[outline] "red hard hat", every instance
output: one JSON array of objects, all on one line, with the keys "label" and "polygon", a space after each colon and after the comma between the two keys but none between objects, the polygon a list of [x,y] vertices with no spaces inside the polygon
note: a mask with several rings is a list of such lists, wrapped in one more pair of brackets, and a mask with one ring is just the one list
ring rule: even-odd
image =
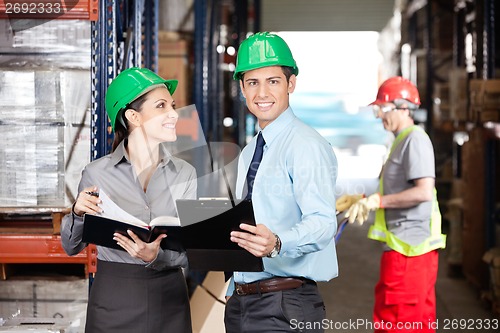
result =
[{"label": "red hard hat", "polygon": [[374,104],[376,105],[389,102],[392,102],[399,99],[403,99],[417,105],[421,105],[419,94],[417,89],[415,85],[409,80],[399,76],[395,76],[397,77],[392,77],[383,82],[378,91],[376,100],[370,104],[372,105]]}]

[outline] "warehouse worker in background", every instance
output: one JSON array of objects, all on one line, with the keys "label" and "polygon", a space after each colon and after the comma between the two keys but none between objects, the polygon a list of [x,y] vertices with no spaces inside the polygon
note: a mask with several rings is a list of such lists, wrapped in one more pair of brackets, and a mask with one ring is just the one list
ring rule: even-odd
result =
[{"label": "warehouse worker in background", "polygon": [[[246,39],[239,47],[234,79],[238,80],[249,111],[258,119],[258,133],[243,150],[239,161],[236,191],[239,197],[252,200],[257,226],[242,224],[241,228],[249,232],[231,232],[231,240],[254,255],[263,258],[264,272],[235,272],[227,293],[228,299],[225,312],[226,333],[247,332],[296,332],[305,325],[319,325],[325,317],[324,304],[315,281],[327,281],[339,275],[334,238],[336,230],[335,189],[337,174],[337,160],[329,143],[314,130],[296,117],[289,105],[289,94],[294,92],[298,67],[286,42],[279,36],[265,32],[255,34]],[[263,152],[260,164],[256,156]],[[313,332],[324,332],[319,328]]]},{"label": "warehouse worker in background", "polygon": [[417,88],[408,80],[401,77],[392,77],[385,81],[379,88],[376,100],[372,104],[375,116],[381,119],[386,130],[392,132],[396,137],[381,173],[379,185],[379,192],[362,199],[357,196],[342,196],[338,202],[342,210],[350,206],[345,215],[352,224],[355,220],[361,224],[367,221],[370,211],[376,211],[375,221],[368,234],[369,238],[383,242],[385,250],[381,258],[380,277],[375,289],[374,327],[380,327],[374,332],[401,332],[406,331],[396,326],[406,323],[412,332],[435,332],[433,324],[436,319],[435,283],[437,278],[438,262],[438,254],[437,249],[445,247],[445,236],[441,234],[441,220],[435,188],[435,164],[433,146],[430,139],[421,127],[414,125],[413,112],[420,106],[420,98]]},{"label": "warehouse worker in background", "polygon": [[[79,194],[70,214],[64,217],[61,235],[63,247],[68,255],[76,255],[88,245],[82,242],[83,215],[100,213],[100,198],[90,194],[103,190],[120,207],[146,223],[158,216],[176,216],[175,200],[180,198],[195,199],[197,190],[195,169],[186,162],[172,156],[161,143],[175,141],[178,116],[172,95],[176,89],[177,81],[163,79],[150,70],[142,68],[131,68],[121,72],[111,83],[106,94],[106,110],[115,134],[112,153],[88,164],[83,171],[78,190]],[[160,249],[160,242],[167,235],[161,235],[152,243],[145,243],[129,230],[130,239],[120,234],[115,234],[115,240],[125,251],[98,246],[98,257],[97,272],[90,292],[86,323],[86,332],[119,333],[192,332],[189,301],[186,282],[181,268],[187,266],[186,253]]]}]

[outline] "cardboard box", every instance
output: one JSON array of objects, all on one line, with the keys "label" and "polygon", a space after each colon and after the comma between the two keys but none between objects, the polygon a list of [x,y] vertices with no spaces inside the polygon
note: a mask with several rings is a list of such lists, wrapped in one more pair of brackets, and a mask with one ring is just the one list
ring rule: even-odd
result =
[{"label": "cardboard box", "polygon": [[494,300],[496,303],[500,304],[500,247],[496,247],[489,250],[484,254],[483,259],[489,266],[490,276],[490,283]]},{"label": "cardboard box", "polygon": [[485,110],[481,108],[477,108],[471,107],[471,117],[470,121],[477,123],[496,122],[500,122],[500,105],[498,110]]},{"label": "cardboard box", "polygon": [[209,272],[202,284],[196,288],[190,300],[193,331],[193,333],[225,333],[224,321],[225,301],[225,294],[229,282],[224,281],[224,272]]},{"label": "cardboard box", "polygon": [[202,284],[204,288],[222,302],[225,303],[225,297],[229,282],[225,282],[224,272],[209,272],[205,278]]},{"label": "cardboard box", "polygon": [[181,107],[186,106],[190,104],[188,100],[188,89],[189,85],[188,78],[188,64],[187,57],[183,56],[160,56],[158,60],[158,74],[165,79],[174,79],[178,80],[178,85],[175,92],[174,91],[173,97],[176,103],[176,107]]},{"label": "cardboard box", "polygon": [[182,39],[176,40],[165,38],[161,38],[162,35],[160,33],[159,42],[159,49],[158,53],[160,57],[167,56],[178,56],[185,57],[189,54],[188,49],[188,44],[187,40]]},{"label": "cardboard box", "polygon": [[468,120],[477,123],[483,123],[491,121],[496,122],[500,121],[500,79],[482,80],[470,80],[470,107],[469,114],[470,116]]},{"label": "cardboard box", "polygon": [[465,69],[455,67],[450,69],[448,76],[447,84],[449,88],[448,98],[449,110],[449,117],[445,120],[462,121],[467,121],[467,73]]},{"label": "cardboard box", "polygon": [[176,107],[182,107],[190,104],[190,95],[189,90],[191,86],[189,71],[189,44],[187,40],[181,39],[176,34],[174,40],[171,33],[163,31],[159,33],[159,43],[158,74],[165,79],[175,79],[179,81],[177,88],[173,96],[176,102]]},{"label": "cardboard box", "polygon": [[88,279],[64,280],[45,280],[37,279],[35,280],[12,280],[0,281],[0,318],[6,319],[21,318],[24,320],[42,318],[48,318],[62,320],[71,323],[72,326],[78,327],[79,331],[83,332],[85,321],[88,298],[89,283]]},{"label": "cardboard box", "polygon": [[0,332],[34,333],[78,333],[81,331],[73,325],[69,321],[55,318],[14,318],[6,321],[0,328]]}]

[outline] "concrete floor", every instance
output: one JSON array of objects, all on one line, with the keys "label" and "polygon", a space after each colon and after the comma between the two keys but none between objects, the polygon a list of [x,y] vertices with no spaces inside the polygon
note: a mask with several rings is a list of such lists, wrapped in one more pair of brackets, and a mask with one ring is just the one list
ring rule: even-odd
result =
[{"label": "concrete floor", "polygon": [[[372,322],[372,309],[374,298],[374,287],[378,279],[379,262],[382,251],[380,243],[367,239],[368,224],[361,226],[354,224],[346,227],[337,246],[340,275],[326,284],[321,282],[319,286],[327,308],[327,320],[338,325],[346,323],[364,320],[360,326],[352,326],[348,329],[335,329],[334,325],[328,324],[327,332],[372,332],[363,323]],[[499,332],[500,329],[493,329],[485,330],[475,329],[461,330],[442,327],[446,321],[465,319],[469,323],[473,320],[486,323],[485,319],[495,320],[500,327],[500,317],[491,312],[491,306],[481,299],[478,291],[469,284],[465,278],[451,278],[447,276],[446,250],[441,250],[440,255],[440,263],[437,283],[436,287],[438,328],[436,332]]]}]

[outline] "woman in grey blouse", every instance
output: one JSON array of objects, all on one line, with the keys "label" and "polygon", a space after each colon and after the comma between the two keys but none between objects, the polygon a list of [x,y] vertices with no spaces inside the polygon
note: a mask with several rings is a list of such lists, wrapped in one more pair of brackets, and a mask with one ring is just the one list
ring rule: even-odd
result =
[{"label": "woman in grey blouse", "polygon": [[[102,190],[123,210],[146,223],[159,216],[176,216],[175,199],[195,199],[197,190],[195,169],[188,163],[171,155],[162,143],[176,140],[176,125],[178,117],[172,95],[177,85],[177,80],[165,80],[148,69],[130,68],[120,73],[110,85],[106,94],[106,110],[115,134],[112,153],[92,162],[84,168],[78,189],[79,193],[71,213],[64,217],[61,234],[62,244],[68,255],[76,255],[88,245],[82,242],[83,214],[96,214],[101,212],[99,196],[93,195]],[[123,250],[97,246],[98,258],[97,272],[91,289],[87,311],[86,332],[124,333],[129,332],[191,332],[191,322],[187,287],[181,268],[187,267],[187,258],[184,252],[165,250],[160,247],[161,240],[169,235],[161,235],[152,243],[144,243],[129,230],[129,238],[116,233],[114,239]]]}]

